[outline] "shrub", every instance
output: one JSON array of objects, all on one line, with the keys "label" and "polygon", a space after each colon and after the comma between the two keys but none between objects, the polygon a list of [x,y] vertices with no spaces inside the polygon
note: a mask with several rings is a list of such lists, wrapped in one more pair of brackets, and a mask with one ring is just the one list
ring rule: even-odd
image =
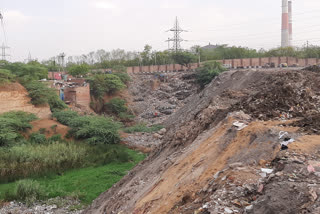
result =
[{"label": "shrub", "polygon": [[113,94],[118,91],[124,88],[125,86],[124,84],[119,77],[113,74],[97,74],[99,75],[95,75],[87,80],[90,84],[90,87],[91,93],[94,97],[98,99],[102,99],[105,94]]},{"label": "shrub", "polygon": [[47,140],[50,142],[61,142],[62,140],[61,134],[56,134],[58,135],[54,135]]},{"label": "shrub", "polygon": [[36,81],[32,81],[24,83],[24,85],[28,92],[31,99],[31,103],[35,105],[38,105],[49,104],[50,108],[52,112],[59,110],[63,110],[63,109],[67,108],[67,105],[61,100],[60,99],[53,89],[49,88],[44,84],[40,82]]},{"label": "shrub", "polygon": [[121,128],[121,123],[115,122],[110,118],[106,117],[94,116],[79,116],[76,112],[70,111],[62,111],[60,112],[55,112],[52,116],[56,117],[59,122],[70,127],[69,135],[73,136],[77,139],[81,140],[85,140],[92,144],[115,144],[120,142],[120,137],[118,131],[119,128]]},{"label": "shrub", "polygon": [[32,133],[29,138],[29,140],[33,143],[39,144],[43,144],[46,143],[47,139],[46,141],[46,137],[45,135],[38,132],[34,133]]},{"label": "shrub", "polygon": [[23,112],[19,111],[13,111],[11,112],[5,113],[0,115],[0,146],[3,146],[12,144],[23,138],[20,133],[20,132],[24,132],[33,127],[30,124],[30,122],[38,118],[33,114]]},{"label": "shrub", "polygon": [[107,110],[108,111],[114,114],[119,115],[121,113],[125,113],[129,110],[128,109],[126,105],[126,101],[122,99],[118,98],[112,98],[110,101],[105,104],[105,106]]},{"label": "shrub", "polygon": [[212,62],[207,62],[203,64],[204,65],[197,69],[197,81],[199,85],[203,88],[208,84],[217,76],[225,70],[221,64],[221,63],[214,61],[210,61]]},{"label": "shrub", "polygon": [[124,84],[127,84],[130,80],[131,82],[131,79],[129,75],[127,73],[127,68],[125,66],[121,65],[116,65],[118,66],[113,66],[112,68],[113,74],[119,77]]},{"label": "shrub", "polygon": [[3,83],[8,83],[14,81],[15,81],[16,77],[16,76],[11,73],[11,71],[3,69],[0,69],[0,85],[5,84]]},{"label": "shrub", "polygon": [[9,70],[20,79],[20,81],[24,82],[32,80],[37,80],[44,79],[48,77],[48,71],[46,67],[35,61],[33,61],[26,64],[18,62],[16,63],[5,63],[1,68]]},{"label": "shrub", "polygon": [[120,137],[118,131],[122,124],[112,121],[111,118],[95,116],[81,116],[83,117],[78,117],[70,121],[69,125],[71,128],[70,132],[76,139],[80,139],[87,140],[91,144],[115,144],[120,142]]},{"label": "shrub", "polygon": [[75,118],[79,117],[78,113],[74,111],[68,110],[66,111],[61,111],[55,112],[53,113],[53,117],[57,118],[57,119],[61,124],[69,126],[70,121]]},{"label": "shrub", "polygon": [[22,180],[17,182],[16,187],[14,194],[17,200],[19,200],[27,203],[27,205],[31,205],[38,200],[45,198],[46,195],[44,189],[37,181],[31,180]]}]

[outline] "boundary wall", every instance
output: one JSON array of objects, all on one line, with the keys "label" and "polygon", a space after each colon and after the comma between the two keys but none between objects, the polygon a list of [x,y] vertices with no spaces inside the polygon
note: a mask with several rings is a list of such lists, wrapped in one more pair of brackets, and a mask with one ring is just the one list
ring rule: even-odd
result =
[{"label": "boundary wall", "polygon": [[[261,68],[267,64],[275,63],[275,67],[279,67],[282,63],[286,63],[290,67],[292,66],[303,67],[320,64],[320,58],[307,58],[283,57],[266,57],[264,58],[251,58],[235,59],[215,60],[223,64],[227,64],[232,68]],[[200,63],[192,63],[188,69],[188,67],[177,64],[160,65],[140,66],[128,67],[127,70],[128,73],[143,73],[164,72],[183,71],[192,70],[200,67]]]}]

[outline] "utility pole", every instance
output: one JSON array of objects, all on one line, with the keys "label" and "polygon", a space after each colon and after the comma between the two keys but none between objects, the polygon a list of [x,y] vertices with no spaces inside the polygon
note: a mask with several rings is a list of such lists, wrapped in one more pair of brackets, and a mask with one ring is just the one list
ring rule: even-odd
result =
[{"label": "utility pole", "polygon": [[182,39],[180,35],[183,32],[187,32],[187,31],[182,29],[179,25],[178,18],[176,17],[175,23],[173,28],[167,31],[167,32],[169,31],[173,32],[173,38],[167,38],[169,39],[165,41],[168,42],[168,50],[170,50],[170,42],[171,40],[173,43],[173,45],[171,50],[174,52],[177,52],[181,50],[181,42],[186,41]]},{"label": "utility pole", "polygon": [[61,61],[60,60],[61,64],[62,72],[64,69],[64,60],[66,55],[64,54],[66,53],[62,53],[57,57],[59,57]]}]

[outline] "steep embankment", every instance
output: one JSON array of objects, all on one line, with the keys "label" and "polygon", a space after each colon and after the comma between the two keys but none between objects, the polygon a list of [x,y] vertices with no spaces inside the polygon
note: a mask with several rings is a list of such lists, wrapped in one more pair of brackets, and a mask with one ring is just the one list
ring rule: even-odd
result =
[{"label": "steep embankment", "polygon": [[11,111],[22,111],[36,114],[39,118],[49,118],[51,114],[50,108],[47,106],[40,107],[36,107],[30,103],[31,99],[28,97],[28,93],[24,87],[18,83],[10,83],[12,84],[8,84],[1,86],[0,87],[0,114],[3,113]]},{"label": "steep embankment", "polygon": [[[222,213],[243,213],[244,211],[262,214],[266,210],[277,213],[298,213],[303,210],[316,211],[320,204],[315,188],[319,188],[318,168],[320,164],[314,161],[319,157],[320,139],[318,135],[305,136],[302,128],[289,125],[305,117],[319,115],[319,90],[320,74],[311,72],[293,71],[267,71],[234,71],[226,72],[218,77],[201,93],[193,96],[187,104],[165,121],[168,131],[165,136],[163,142],[148,158],[108,191],[100,196],[84,213]],[[285,140],[278,137],[281,131],[288,133],[286,138],[292,139],[296,142],[289,145],[289,150],[280,152],[280,143]],[[273,173],[260,172],[261,167],[273,168]],[[317,133],[318,128],[315,123],[308,129]],[[239,129],[237,121],[247,125],[244,129]],[[273,200],[269,199],[271,195],[275,196]]]}]

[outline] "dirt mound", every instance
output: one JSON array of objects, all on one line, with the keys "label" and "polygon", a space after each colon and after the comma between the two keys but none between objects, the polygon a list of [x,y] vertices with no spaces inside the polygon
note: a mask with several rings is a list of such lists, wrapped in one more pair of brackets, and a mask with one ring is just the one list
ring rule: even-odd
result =
[{"label": "dirt mound", "polygon": [[[311,197],[315,194],[307,191],[308,185],[319,183],[319,177],[312,175],[309,180],[309,174],[305,171],[309,161],[316,160],[319,155],[314,152],[320,148],[317,135],[306,138],[296,131],[300,128],[288,126],[299,118],[319,111],[319,74],[308,71],[281,71],[261,70],[255,71],[228,71],[218,77],[200,93],[188,98],[189,102],[168,118],[164,123],[168,131],[164,137],[163,142],[152,152],[150,156],[108,191],[103,193],[84,213],[193,213],[242,213],[246,212],[263,213],[263,208],[271,213],[292,213],[293,208],[299,212],[305,209],[312,211],[316,210],[320,205],[318,198],[312,202]],[[280,144],[279,131],[287,132],[297,141],[289,145],[289,151],[280,151]],[[298,163],[300,168],[285,169],[286,165]],[[260,170],[265,167],[272,169],[270,174]],[[293,199],[292,194],[302,191],[298,198]],[[287,189],[280,194],[281,186]],[[271,195],[279,195],[272,200]],[[305,184],[299,184],[305,178]],[[289,118],[297,119],[290,122]],[[317,168],[313,173],[319,172]],[[242,124],[240,129],[237,124]],[[296,154],[303,152],[300,156]]]},{"label": "dirt mound", "polygon": [[32,130],[29,131],[29,134],[34,132],[38,132],[41,129],[45,129],[45,134],[47,138],[56,135],[60,134],[62,136],[60,137],[65,137],[69,130],[69,127],[65,126],[54,120],[48,119],[40,119],[42,120],[38,120],[31,122],[32,127],[33,126]]},{"label": "dirt mound", "polygon": [[31,100],[29,96],[28,98],[28,93],[24,87],[18,83],[11,83],[0,87],[0,114],[3,113],[11,111],[22,111],[36,114],[39,118],[49,118],[51,114],[51,112],[49,106],[37,107],[36,107],[31,104]]}]

